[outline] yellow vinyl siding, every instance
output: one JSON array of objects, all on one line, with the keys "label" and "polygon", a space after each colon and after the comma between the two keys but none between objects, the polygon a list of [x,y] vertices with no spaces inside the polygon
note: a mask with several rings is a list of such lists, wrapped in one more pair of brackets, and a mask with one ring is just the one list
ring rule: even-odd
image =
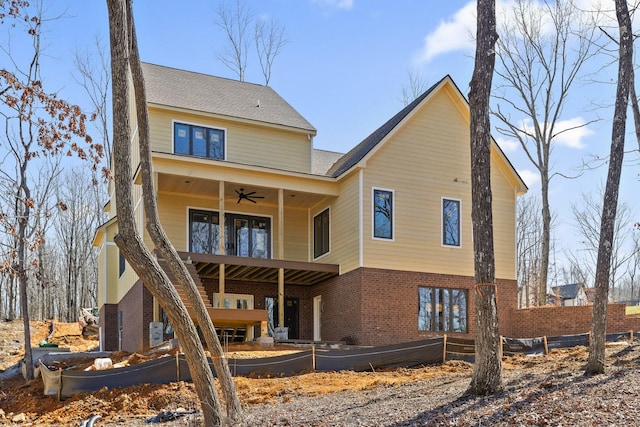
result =
[{"label": "yellow vinyl siding", "polygon": [[[308,221],[308,210],[304,209],[285,209],[284,216],[284,259],[289,260],[305,262],[309,260]],[[277,241],[277,234],[275,238]]]},{"label": "yellow vinyl siding", "polygon": [[340,182],[340,197],[332,199],[331,203],[319,203],[312,212],[312,217],[323,211],[328,205],[330,209],[330,253],[318,259],[318,262],[340,264],[342,274],[359,267],[359,225],[358,216],[359,184],[358,173],[354,173]]},{"label": "yellow vinyl siding", "polygon": [[[217,197],[190,197],[183,195],[164,193],[160,193],[158,199],[158,207],[162,225],[167,235],[178,251],[189,251],[188,232],[188,209],[194,209],[209,210],[219,212]],[[284,214],[285,230],[284,237],[285,259],[297,261],[307,261],[307,217],[306,210],[298,209],[285,209]],[[237,205],[234,200],[225,200],[225,213],[238,213],[256,216],[269,217],[271,222],[271,246],[272,250],[271,257],[276,260],[278,251],[278,216],[277,206],[269,205],[251,205],[251,210],[244,210],[244,205]],[[153,246],[149,241],[148,246]]]},{"label": "yellow vinyl siding", "polygon": [[505,173],[504,168],[498,167],[499,162],[499,158],[495,150],[492,154],[492,170],[491,174],[492,188],[494,236],[494,252],[496,263],[496,277],[503,278],[516,279],[516,206],[515,190],[509,178]]},{"label": "yellow vinyl siding", "polygon": [[311,172],[311,142],[306,133],[287,131],[280,129],[226,120],[176,111],[150,108],[150,133],[153,151],[172,153],[173,121],[226,129],[226,161],[306,173]]},{"label": "yellow vinyl siding", "polygon": [[[364,172],[363,206],[364,266],[369,267],[472,276],[474,272],[471,215],[471,194],[468,122],[459,109],[449,90],[443,90],[438,92],[387,141],[367,162]],[[496,241],[497,275],[501,278],[514,278],[513,258],[514,230],[512,209],[515,192],[502,174],[493,172],[492,176],[497,193],[494,202],[496,214]],[[372,240],[372,187],[394,190],[395,199],[394,214],[394,241]],[[442,197],[461,200],[461,247],[446,247],[442,245]]]},{"label": "yellow vinyl siding", "polygon": [[[117,286],[118,280],[118,274],[119,272],[117,267],[119,264],[119,251],[117,247],[114,243],[106,245],[107,266],[116,266],[116,268],[111,268],[107,267],[106,278],[107,287],[106,300],[102,302],[113,304],[119,302]],[[104,292],[101,292],[101,297],[104,297]]]}]

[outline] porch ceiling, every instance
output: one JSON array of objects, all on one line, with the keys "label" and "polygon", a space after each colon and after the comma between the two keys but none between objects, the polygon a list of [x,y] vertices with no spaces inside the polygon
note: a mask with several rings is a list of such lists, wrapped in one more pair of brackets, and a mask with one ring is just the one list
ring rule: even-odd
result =
[{"label": "porch ceiling", "polygon": [[285,285],[302,285],[311,286],[338,275],[339,271],[339,265],[268,259],[251,258],[225,255],[217,255],[183,252],[179,252],[182,260],[191,259],[200,277],[218,280],[220,272],[220,264],[225,264],[225,279],[249,282],[256,282],[278,284],[278,272],[280,268],[284,268],[284,279]]},{"label": "porch ceiling", "polygon": [[[200,178],[180,176],[160,173],[158,176],[158,191],[173,194],[178,194],[198,196],[204,195],[215,199],[219,198],[218,181]],[[254,192],[262,198],[256,202],[266,205],[277,205],[278,201],[278,189],[273,187],[259,186],[252,183],[246,183],[230,181],[226,181],[224,199],[231,206],[238,204],[238,197],[237,190],[243,189],[245,193]],[[312,206],[324,198],[331,195],[306,192],[299,189],[284,189],[284,198],[283,202],[285,207],[298,207],[303,208]],[[243,201],[242,206],[251,206],[251,203]]]}]

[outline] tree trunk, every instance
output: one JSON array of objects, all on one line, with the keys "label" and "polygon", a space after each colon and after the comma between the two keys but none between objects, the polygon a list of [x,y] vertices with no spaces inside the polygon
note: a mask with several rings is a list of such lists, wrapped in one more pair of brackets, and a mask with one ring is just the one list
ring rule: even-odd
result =
[{"label": "tree trunk", "polygon": [[498,321],[496,301],[495,266],[493,242],[492,197],[490,175],[490,164],[491,144],[489,110],[489,100],[495,60],[495,43],[497,39],[495,11],[495,0],[479,0],[477,4],[477,30],[475,63],[469,96],[470,110],[470,126],[472,181],[472,215],[474,243],[476,329],[475,334],[475,362],[472,380],[466,393],[486,395],[502,390],[502,368],[499,347]]},{"label": "tree trunk", "polygon": [[547,294],[550,251],[551,217],[548,194],[549,182],[548,171],[544,168],[541,172],[541,176],[542,222],[541,251],[540,267],[538,289],[538,305],[542,306],[546,304]]},{"label": "tree trunk", "polygon": [[[20,302],[24,328],[24,344],[25,354],[24,359],[26,366],[26,380],[30,381],[34,379],[33,357],[32,352],[30,330],[30,319],[28,307],[27,285],[28,283],[25,262],[25,246],[24,239],[21,239],[18,250],[18,275],[20,291]],[[21,223],[20,228],[22,228],[22,221],[26,222],[26,219],[20,221]]]},{"label": "tree trunk", "polygon": [[17,241],[17,273],[19,288],[20,304],[24,327],[24,344],[25,354],[24,358],[26,366],[26,381],[34,380],[34,374],[30,332],[30,319],[28,307],[29,307],[27,287],[28,283],[26,259],[27,255],[27,229],[31,213],[30,203],[31,193],[29,186],[27,184],[27,171],[28,159],[24,158],[20,164],[20,182],[16,200],[19,208],[15,209],[19,216],[18,220]]},{"label": "tree trunk", "polygon": [[592,330],[589,348],[589,357],[585,371],[587,375],[605,373],[605,342],[609,279],[614,232],[618,200],[618,194],[624,151],[627,110],[633,67],[633,36],[631,23],[626,0],[616,0],[616,14],[619,26],[619,63],[617,88],[612,130],[612,138],[608,173],[602,209],[600,236],[596,267],[595,284],[596,292],[592,315]]},{"label": "tree trunk", "polygon": [[181,287],[185,290],[189,305],[193,308],[196,315],[196,320],[202,332],[212,357],[213,362],[225,399],[227,415],[234,423],[242,423],[242,409],[236,392],[234,383],[213,324],[195,284],[184,264],[162,228],[158,214],[153,178],[153,168],[151,160],[151,150],[149,136],[149,123],[144,78],[140,64],[131,0],[127,1],[130,27],[130,42],[131,46],[129,61],[131,68],[138,122],[140,157],[140,169],[142,178],[143,198],[146,217],[147,230],[161,256],[170,268]]},{"label": "tree trunk", "polygon": [[127,29],[128,25],[125,0],[107,0],[109,19],[113,84],[113,116],[114,176],[116,204],[118,223],[118,233],[114,239],[117,245],[141,280],[165,310],[183,348],[192,376],[195,388],[201,403],[205,426],[222,425],[221,409],[212,374],[195,328],[182,301],[166,275],[143,242],[139,233],[136,229],[133,211],[131,153],[130,144],[131,138],[129,110],[129,75]]}]

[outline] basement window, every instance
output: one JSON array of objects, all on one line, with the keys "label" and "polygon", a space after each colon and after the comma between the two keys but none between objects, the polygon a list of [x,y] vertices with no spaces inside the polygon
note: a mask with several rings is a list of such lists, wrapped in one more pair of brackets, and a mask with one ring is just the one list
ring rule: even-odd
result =
[{"label": "basement window", "polygon": [[447,332],[459,332],[464,333],[468,331],[467,324],[467,291],[460,289],[418,287],[419,294],[418,331]]}]

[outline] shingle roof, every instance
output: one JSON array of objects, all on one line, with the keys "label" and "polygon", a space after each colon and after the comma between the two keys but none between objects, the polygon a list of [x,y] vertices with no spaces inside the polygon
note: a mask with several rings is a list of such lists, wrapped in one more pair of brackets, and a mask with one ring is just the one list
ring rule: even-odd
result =
[{"label": "shingle roof", "polygon": [[432,86],[421,95],[395,115],[347,153],[332,166],[326,174],[335,178],[345,172],[358,163],[368,153],[374,148],[414,109],[443,81],[450,76],[446,76]]},{"label": "shingle roof", "polygon": [[558,295],[562,299],[575,299],[577,296],[579,291],[582,287],[582,284],[575,283],[577,284],[570,284],[559,286],[551,287],[551,294],[554,296]]},{"label": "shingle roof", "polygon": [[181,108],[189,110],[208,112],[213,114],[290,127],[300,129],[315,135],[316,129],[271,88],[267,86],[238,81],[143,62],[142,66],[149,103]]},{"label": "shingle roof", "polygon": [[336,152],[318,149],[313,149],[313,156],[312,173],[319,175],[325,175],[331,166],[339,159],[345,154]]}]

